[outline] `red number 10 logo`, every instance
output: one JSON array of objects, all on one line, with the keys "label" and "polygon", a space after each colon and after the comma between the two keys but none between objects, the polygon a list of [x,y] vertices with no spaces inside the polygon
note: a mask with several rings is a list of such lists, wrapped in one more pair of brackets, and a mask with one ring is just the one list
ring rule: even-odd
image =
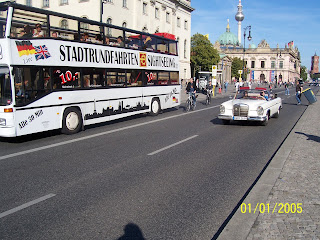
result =
[{"label": "red number 10 logo", "polygon": [[78,72],[76,72],[74,76],[72,75],[71,71],[67,70],[65,74],[63,73],[58,76],[62,79],[61,85],[62,84],[64,84],[68,82],[77,80],[78,78]]}]

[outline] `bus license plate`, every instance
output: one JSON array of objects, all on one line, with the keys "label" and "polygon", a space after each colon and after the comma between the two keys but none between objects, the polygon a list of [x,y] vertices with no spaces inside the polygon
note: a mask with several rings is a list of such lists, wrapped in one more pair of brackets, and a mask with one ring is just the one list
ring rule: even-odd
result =
[{"label": "bus license plate", "polygon": [[235,116],[234,115],[233,120],[247,120],[247,117]]}]

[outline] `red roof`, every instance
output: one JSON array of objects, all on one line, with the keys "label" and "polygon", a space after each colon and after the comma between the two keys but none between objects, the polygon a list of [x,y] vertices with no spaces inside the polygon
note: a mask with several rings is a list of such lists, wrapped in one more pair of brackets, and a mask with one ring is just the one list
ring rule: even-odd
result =
[{"label": "red roof", "polygon": [[160,36],[166,38],[173,40],[176,40],[176,38],[174,34],[167,33],[163,32],[165,33],[155,33],[154,35]]},{"label": "red roof", "polygon": [[260,87],[256,87],[255,89],[257,90],[266,91],[268,89]]}]

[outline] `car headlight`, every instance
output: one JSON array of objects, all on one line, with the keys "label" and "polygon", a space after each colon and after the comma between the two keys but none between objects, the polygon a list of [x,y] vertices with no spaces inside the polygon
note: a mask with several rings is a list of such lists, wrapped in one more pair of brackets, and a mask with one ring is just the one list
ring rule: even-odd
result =
[{"label": "car headlight", "polygon": [[6,119],[2,118],[0,118],[0,125],[5,126],[6,126]]},{"label": "car headlight", "polygon": [[225,106],[224,105],[220,105],[220,114],[224,114],[225,112]]},{"label": "car headlight", "polygon": [[263,115],[264,111],[263,107],[259,106],[257,109],[258,116],[259,115]]}]

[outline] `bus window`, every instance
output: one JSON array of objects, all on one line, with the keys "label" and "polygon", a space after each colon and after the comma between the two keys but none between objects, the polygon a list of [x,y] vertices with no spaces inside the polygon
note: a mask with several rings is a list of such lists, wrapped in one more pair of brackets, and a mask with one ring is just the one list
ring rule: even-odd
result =
[{"label": "bus window", "polygon": [[177,72],[170,72],[170,84],[173,85],[179,85],[179,73]]},{"label": "bus window", "polygon": [[57,32],[57,35],[61,38],[71,40],[79,40],[78,31],[78,21],[71,19],[66,19],[62,17],[50,15],[50,28],[51,32]]},{"label": "bus window", "polygon": [[144,85],[142,83],[142,72],[139,70],[130,70],[132,71],[127,71],[127,85],[128,87],[133,86],[140,86]]},{"label": "bus window", "polygon": [[147,85],[157,85],[157,72],[155,71],[146,71],[145,73],[147,81]]},{"label": "bus window", "polygon": [[[124,47],[125,45],[123,37],[123,30],[118,29],[109,27],[106,27],[105,30],[105,34],[107,38],[108,36],[110,43],[109,41],[109,45],[121,47]],[[119,36],[121,38],[121,42],[119,38]]]},{"label": "bus window", "polygon": [[[0,38],[3,38],[5,34],[6,19],[7,15],[7,11],[6,9],[4,10],[0,9]],[[13,35],[9,35],[12,37],[14,37],[14,33]]]},{"label": "bus window", "polygon": [[102,69],[98,69],[92,68],[94,69],[88,68],[84,69],[83,70],[83,82],[84,82],[83,86],[86,88],[98,88],[104,86],[104,70]]},{"label": "bus window", "polygon": [[28,10],[15,9],[14,12],[12,20],[12,24],[10,36],[14,37],[27,38],[37,37],[38,30],[37,29],[38,26],[41,26],[41,37],[46,37],[47,29],[47,16],[44,14],[34,12],[26,11]]},{"label": "bus window", "polygon": [[138,34],[133,33],[126,31],[125,34],[125,46],[128,48],[135,49],[139,49],[140,41],[140,35]]},{"label": "bus window", "polygon": [[156,47],[156,39],[150,36],[146,35],[142,35],[142,50],[153,51],[155,51]]},{"label": "bus window", "polygon": [[158,85],[168,85],[169,83],[169,72],[159,72],[158,75]]},{"label": "bus window", "polygon": [[175,42],[169,42],[169,53],[175,55],[177,55],[177,43]]},{"label": "bus window", "polygon": [[9,70],[7,67],[0,67],[0,106],[4,106],[8,105],[12,103],[11,82],[10,81]]},{"label": "bus window", "polygon": [[168,41],[164,40],[162,40],[158,39],[157,47],[157,51],[163,53],[168,53]]}]

